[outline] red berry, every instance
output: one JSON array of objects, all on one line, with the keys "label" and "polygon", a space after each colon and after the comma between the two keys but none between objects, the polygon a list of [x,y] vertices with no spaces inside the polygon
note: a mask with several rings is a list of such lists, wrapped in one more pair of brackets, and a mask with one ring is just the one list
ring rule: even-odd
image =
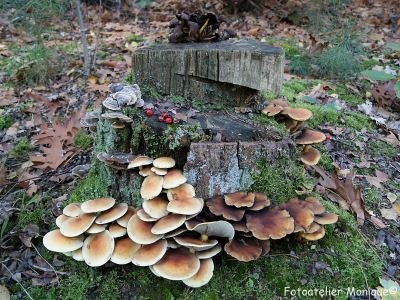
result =
[{"label": "red berry", "polygon": [[168,113],[163,113],[162,116],[164,118],[170,117]]},{"label": "red berry", "polygon": [[159,123],[160,122],[164,122],[164,117],[160,115],[158,118]]},{"label": "red berry", "polygon": [[168,124],[172,124],[173,123],[173,119],[170,117],[166,117],[165,119],[165,123]]},{"label": "red berry", "polygon": [[145,114],[147,117],[151,117],[153,114],[153,110],[151,109],[147,109],[145,110]]},{"label": "red berry", "polygon": [[326,140],[330,140],[331,139],[330,135],[326,135],[325,138],[326,136]]}]

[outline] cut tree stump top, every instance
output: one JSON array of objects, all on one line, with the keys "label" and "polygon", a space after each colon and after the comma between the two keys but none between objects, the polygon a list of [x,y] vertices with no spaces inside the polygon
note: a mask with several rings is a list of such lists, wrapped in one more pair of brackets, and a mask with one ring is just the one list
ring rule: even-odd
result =
[{"label": "cut tree stump top", "polygon": [[139,48],[134,52],[132,61],[135,78],[139,83],[153,86],[163,94],[175,95],[202,100],[211,100],[211,102],[221,102],[212,100],[222,99],[226,102],[236,105],[244,99],[259,91],[268,90],[276,94],[280,92],[281,86],[283,81],[284,55],[281,48],[273,47],[256,40],[229,40],[225,41],[205,43],[161,44],[155,44],[150,46]]}]

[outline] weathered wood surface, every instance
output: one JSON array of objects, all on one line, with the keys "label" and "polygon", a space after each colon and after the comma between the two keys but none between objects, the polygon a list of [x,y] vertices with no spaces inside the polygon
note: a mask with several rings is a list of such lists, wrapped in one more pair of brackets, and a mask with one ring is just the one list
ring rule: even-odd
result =
[{"label": "weathered wood surface", "polygon": [[283,80],[284,56],[282,49],[254,40],[229,40],[220,42],[206,43],[160,44],[139,48],[134,52],[132,62],[135,79],[141,85],[152,86],[164,95],[175,95],[212,103],[225,103],[231,106],[241,106],[248,99],[257,95],[259,91],[268,90],[276,94],[280,92]]}]

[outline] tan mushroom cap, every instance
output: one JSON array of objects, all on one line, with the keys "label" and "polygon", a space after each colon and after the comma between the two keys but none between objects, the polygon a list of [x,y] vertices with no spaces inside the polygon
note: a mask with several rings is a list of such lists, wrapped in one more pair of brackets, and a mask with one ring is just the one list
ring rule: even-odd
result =
[{"label": "tan mushroom cap", "polygon": [[146,200],[152,199],[156,197],[161,193],[163,186],[164,179],[162,176],[156,175],[150,175],[145,178],[142,184],[140,192],[143,199]]},{"label": "tan mushroom cap", "polygon": [[166,199],[165,195],[160,195],[154,198],[143,202],[142,206],[144,211],[151,217],[157,219],[161,218],[167,215],[168,215],[167,206],[169,202],[168,199]]},{"label": "tan mushroom cap", "polygon": [[125,227],[121,226],[120,225],[116,223],[111,223],[108,229],[113,238],[117,238],[125,236],[127,233],[127,229]]},{"label": "tan mushroom cap", "polygon": [[300,159],[304,164],[313,166],[314,165],[318,164],[319,161],[321,157],[320,151],[315,148],[310,146],[307,146],[302,152],[300,158]]},{"label": "tan mushroom cap", "polygon": [[139,219],[137,215],[133,215],[135,216],[132,216],[128,223],[127,227],[127,231],[128,235],[134,242],[145,245],[147,244],[151,244],[155,242],[163,237],[163,235],[156,235],[151,232],[151,228],[152,228],[154,224],[149,222],[145,222]]},{"label": "tan mushroom cap", "polygon": [[198,251],[196,252],[196,256],[200,259],[205,259],[210,258],[216,255],[222,251],[222,247],[218,244],[212,248],[202,251]]},{"label": "tan mushroom cap", "polygon": [[138,156],[130,162],[127,168],[130,169],[142,166],[149,165],[153,163],[153,159],[147,156]]},{"label": "tan mushroom cap", "polygon": [[153,218],[144,211],[144,209],[139,209],[136,213],[137,217],[143,221],[148,222],[154,222],[158,220],[158,218]]},{"label": "tan mushroom cap", "polygon": [[168,200],[172,201],[173,200],[177,200],[185,198],[191,198],[195,197],[195,190],[193,186],[187,183],[185,183],[175,188],[169,189],[167,192],[167,196]]},{"label": "tan mushroom cap", "polygon": [[96,234],[90,235],[85,239],[83,246],[82,254],[85,262],[90,266],[95,267],[103,265],[108,261],[109,261],[113,253],[115,245],[114,239],[111,235],[108,230]]},{"label": "tan mushroom cap", "polygon": [[323,213],[326,211],[325,208],[320,202],[317,198],[313,197],[307,197],[305,200],[305,206],[312,210],[315,215],[318,215]]},{"label": "tan mushroom cap", "polygon": [[212,248],[218,244],[218,241],[215,239],[204,239],[199,235],[197,238],[195,237],[184,235],[179,235],[181,236],[177,236],[173,237],[176,243],[189,249],[192,249],[196,251],[202,251],[207,250]]},{"label": "tan mushroom cap", "polygon": [[169,157],[159,157],[153,161],[153,166],[157,168],[166,169],[173,168],[175,165],[175,161],[173,158]]},{"label": "tan mushroom cap", "polygon": [[288,119],[284,120],[285,126],[287,130],[291,133],[295,132],[300,126],[302,122],[294,120],[295,119],[287,118]]},{"label": "tan mushroom cap", "polygon": [[125,214],[128,210],[128,205],[125,203],[119,203],[116,205],[108,210],[103,212],[96,218],[95,223],[98,224],[106,224],[114,221],[124,216]]},{"label": "tan mushroom cap", "polygon": [[199,271],[200,267],[200,261],[193,252],[192,254],[187,248],[180,247],[176,249],[169,249],[161,260],[153,266],[154,271],[161,277],[171,280],[182,280],[187,279],[195,275]]},{"label": "tan mushroom cap", "polygon": [[226,204],[230,206],[235,206],[236,208],[251,207],[254,205],[255,198],[255,194],[254,193],[240,192],[234,192],[236,193],[226,194],[224,195],[224,199]]},{"label": "tan mushroom cap", "polygon": [[119,265],[123,265],[127,264],[131,262],[136,252],[140,249],[140,245],[134,242],[128,237],[123,237],[125,238],[118,239],[115,241],[115,245],[114,250],[110,259],[111,261],[112,262]]},{"label": "tan mushroom cap", "polygon": [[150,170],[157,175],[161,175],[162,176],[167,174],[167,169],[158,168],[153,166]]},{"label": "tan mushroom cap", "polygon": [[214,267],[213,259],[209,258],[207,259],[200,260],[200,268],[198,272],[193,276],[187,279],[183,279],[183,283],[190,287],[194,288],[198,288],[205,285],[206,284],[210,281],[213,275]]},{"label": "tan mushroom cap", "polygon": [[78,217],[82,212],[81,208],[81,204],[79,203],[71,203],[64,207],[63,212],[64,215],[70,217]]},{"label": "tan mushroom cap", "polygon": [[73,237],[78,236],[82,234],[89,229],[94,222],[96,218],[96,215],[91,213],[84,213],[77,217],[73,218],[71,218],[62,223],[60,227],[60,230],[63,235],[67,237]]},{"label": "tan mushroom cap", "polygon": [[63,215],[58,216],[55,221],[56,222],[56,226],[59,227],[60,227],[62,223],[71,218],[72,217],[65,216],[67,215],[61,214]]},{"label": "tan mushroom cap", "polygon": [[322,132],[317,131],[308,129],[304,129],[300,136],[295,139],[296,144],[305,145],[313,144],[318,143],[325,141],[326,137]]},{"label": "tan mushroom cap", "polygon": [[180,247],[182,246],[177,243],[172,239],[166,239],[168,248],[172,248],[175,249]]},{"label": "tan mushroom cap", "polygon": [[105,211],[111,208],[115,203],[115,199],[111,198],[99,198],[95,199],[89,200],[81,204],[81,208],[84,213],[95,213]]},{"label": "tan mushroom cap", "polygon": [[316,241],[323,238],[325,234],[325,230],[323,226],[321,226],[320,229],[315,232],[311,233],[301,232],[297,233],[299,238],[302,240],[311,241]]},{"label": "tan mushroom cap", "polygon": [[151,166],[147,166],[145,167],[141,167],[141,169],[139,171],[139,175],[144,176],[142,177],[146,177],[152,175],[158,175],[156,174],[152,171],[151,170],[152,167]]},{"label": "tan mushroom cap", "polygon": [[303,108],[294,108],[286,107],[285,109],[284,107],[283,113],[287,115],[291,118],[297,121],[305,121],[311,118],[313,114],[312,113],[310,110]]},{"label": "tan mushroom cap", "polygon": [[314,221],[319,224],[324,225],[333,224],[337,222],[338,221],[338,217],[336,214],[332,213],[324,213],[316,216],[315,217]]},{"label": "tan mushroom cap", "polygon": [[82,236],[70,238],[63,235],[62,235],[60,230],[56,229],[47,233],[43,238],[43,245],[49,250],[55,252],[60,252],[60,253],[73,251],[78,249],[82,247],[83,245],[83,238]]},{"label": "tan mushroom cap", "polygon": [[265,209],[258,211],[254,212],[250,212],[246,214],[247,226],[254,236],[255,237],[261,240],[274,239],[280,239],[284,237],[289,234],[293,233],[294,229],[294,219],[289,215],[288,211],[281,209],[276,207],[276,208]]},{"label": "tan mushroom cap", "polygon": [[206,201],[206,204],[210,211],[210,212],[216,216],[223,216],[225,219],[234,221],[238,221],[242,220],[245,213],[245,209],[238,209],[238,208],[226,205],[223,196],[216,196]]},{"label": "tan mushroom cap", "polygon": [[281,113],[284,108],[282,106],[271,103],[270,103],[261,111],[262,113],[268,116],[274,116],[280,113]]},{"label": "tan mushroom cap", "polygon": [[204,200],[200,198],[182,198],[184,199],[174,200],[170,201],[167,206],[167,210],[172,213],[188,215],[191,215],[199,213],[202,211],[204,204]]},{"label": "tan mushroom cap", "polygon": [[79,248],[79,249],[72,251],[71,254],[72,258],[77,261],[84,261],[82,253],[82,248]]},{"label": "tan mushroom cap", "polygon": [[126,227],[129,220],[136,212],[135,208],[131,206],[129,206],[127,212],[126,211],[125,215],[115,221],[121,226]]},{"label": "tan mushroom cap", "polygon": [[262,252],[262,247],[259,241],[255,238],[249,237],[251,238],[238,236],[225,244],[224,249],[227,254],[235,258],[240,261],[247,262],[252,261],[257,259],[261,256]]},{"label": "tan mushroom cap", "polygon": [[156,222],[150,231],[154,234],[164,234],[172,231],[178,228],[184,224],[186,220],[186,216],[184,215],[174,214],[170,214],[168,215],[163,217]]},{"label": "tan mushroom cap", "polygon": [[163,188],[166,189],[170,189],[175,188],[183,184],[187,181],[187,179],[183,174],[181,170],[177,169],[172,169],[171,171],[170,169],[164,177]]},{"label": "tan mushroom cap", "polygon": [[256,192],[254,192],[255,198],[253,206],[249,207],[248,209],[253,211],[257,211],[262,209],[271,205],[271,201],[268,198],[264,193]]},{"label": "tan mushroom cap", "polygon": [[321,230],[322,225],[321,225],[317,223],[313,222],[307,230],[303,230],[303,232],[310,233],[314,233],[320,230]]},{"label": "tan mushroom cap", "polygon": [[306,230],[313,223],[314,219],[314,213],[310,209],[305,206],[305,202],[300,200],[296,198],[294,198],[279,206],[289,212],[289,215],[294,219],[294,223],[295,227],[298,226]]},{"label": "tan mushroom cap", "polygon": [[106,225],[101,225],[94,223],[90,226],[90,228],[85,232],[91,234],[99,233],[105,230],[106,229]]},{"label": "tan mushroom cap", "polygon": [[179,228],[178,228],[172,231],[165,234],[164,237],[165,238],[172,238],[172,237],[180,235],[182,233],[187,231],[187,228],[185,227],[181,227]]},{"label": "tan mushroom cap", "polygon": [[185,223],[185,224],[188,229],[188,230],[197,232],[204,236],[220,237],[224,237],[229,239],[230,240],[234,238],[235,232],[234,227],[229,222],[221,220],[219,221],[206,222],[198,223],[200,222],[190,220]]},{"label": "tan mushroom cap", "polygon": [[288,101],[284,99],[280,98],[276,99],[275,99],[270,102],[273,104],[278,105],[283,107],[287,107],[288,105]]},{"label": "tan mushroom cap", "polygon": [[240,232],[247,233],[251,231],[247,228],[246,220],[242,220],[238,222],[230,222],[233,227],[235,231]]},{"label": "tan mushroom cap", "polygon": [[167,245],[168,245],[167,240],[163,239],[154,243],[146,245],[142,245],[134,255],[132,259],[132,263],[138,266],[150,266],[155,264],[162,259],[166,252],[168,248]]}]

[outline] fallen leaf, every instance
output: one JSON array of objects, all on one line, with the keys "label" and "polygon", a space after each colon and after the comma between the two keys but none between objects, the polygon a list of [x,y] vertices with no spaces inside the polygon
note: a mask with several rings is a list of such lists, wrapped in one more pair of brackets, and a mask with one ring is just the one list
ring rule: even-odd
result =
[{"label": "fallen leaf", "polygon": [[390,201],[392,203],[396,201],[397,199],[397,195],[393,193],[389,192],[386,194],[386,196]]},{"label": "fallen leaf", "polygon": [[10,293],[6,286],[4,285],[0,285],[0,299],[5,300],[10,300]]},{"label": "fallen leaf", "polygon": [[398,215],[395,210],[394,211],[391,207],[390,209],[386,208],[381,208],[383,209],[380,209],[382,217],[383,217],[388,220],[396,220],[398,216]]}]

